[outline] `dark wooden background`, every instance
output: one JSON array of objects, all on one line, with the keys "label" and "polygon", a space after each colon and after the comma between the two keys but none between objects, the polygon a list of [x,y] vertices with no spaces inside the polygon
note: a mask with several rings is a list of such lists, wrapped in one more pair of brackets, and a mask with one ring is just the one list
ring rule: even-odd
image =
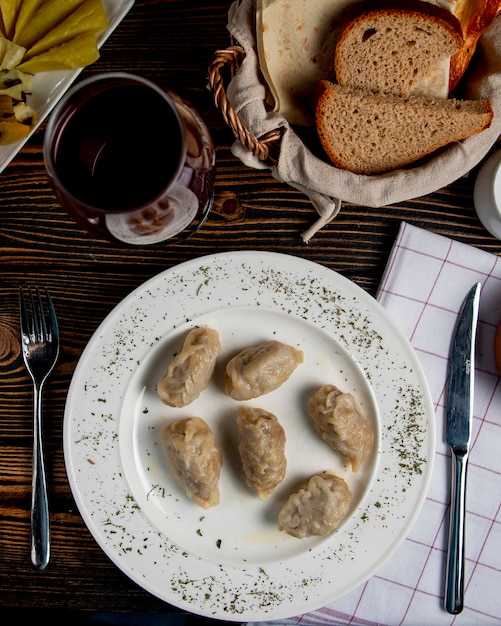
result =
[{"label": "dark wooden background", "polygon": [[[173,246],[167,244],[146,248],[132,248],[95,240],[72,221],[59,206],[48,183],[43,164],[42,147],[45,123],[0,177],[0,619],[21,615],[20,609],[37,610],[27,615],[39,618],[41,609],[167,613],[173,609],[134,584],[109,561],[87,530],[74,503],[65,472],[62,445],[63,414],[69,382],[82,350],[102,320],[127,294],[150,277],[182,261],[218,251],[253,249],[290,253],[320,263],[345,275],[374,296],[402,220],[499,254],[501,243],[487,233],[476,216],[472,196],[477,171],[426,197],[378,209],[345,204],[339,216],[305,245],[299,235],[315,221],[315,210],[303,194],[275,181],[268,172],[245,168],[229,151],[233,139],[207,88],[207,68],[214,51],[230,46],[226,23],[230,3],[216,0],[139,0],[102,49],[100,60],[81,74],[81,78],[103,71],[122,70],[135,72],[177,91],[195,105],[211,130],[217,153],[216,205],[204,227],[187,242]],[[55,303],[61,331],[61,356],[44,394],[44,432],[52,527],[51,561],[46,570],[37,573],[31,565],[29,548],[32,436],[32,386],[20,354],[18,307],[19,285],[47,285]],[[148,132],[148,119],[132,125],[129,132]]]}]

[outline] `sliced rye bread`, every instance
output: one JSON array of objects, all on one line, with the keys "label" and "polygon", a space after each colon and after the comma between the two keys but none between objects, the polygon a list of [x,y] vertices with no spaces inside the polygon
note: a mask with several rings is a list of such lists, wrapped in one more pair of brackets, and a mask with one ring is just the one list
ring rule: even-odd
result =
[{"label": "sliced rye bread", "polygon": [[460,50],[463,44],[462,30],[459,21],[449,12],[425,2],[420,2],[417,6],[414,2],[409,6],[420,8],[382,8],[365,12],[352,19],[343,29],[338,39],[334,56],[334,65],[336,80],[340,85],[357,87],[404,96],[411,94],[421,81]]},{"label": "sliced rye bread", "polygon": [[444,146],[482,131],[491,124],[493,112],[490,102],[486,100],[469,101],[411,96],[405,97],[372,92],[322,81],[316,114],[316,119],[318,134],[325,151],[333,163],[338,167],[359,174],[372,175],[385,173],[408,165]]}]

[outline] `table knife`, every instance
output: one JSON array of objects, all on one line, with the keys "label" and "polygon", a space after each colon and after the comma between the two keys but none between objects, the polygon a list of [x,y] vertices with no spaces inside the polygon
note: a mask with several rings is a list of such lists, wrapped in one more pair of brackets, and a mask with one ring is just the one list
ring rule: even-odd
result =
[{"label": "table knife", "polygon": [[475,358],[475,344],[481,284],[477,283],[471,288],[464,301],[457,322],[452,342],[448,387],[446,418],[446,441],[451,450],[452,465],[451,482],[450,517],[444,604],[447,611],[453,615],[462,612],[464,600],[464,571],[465,561],[464,550],[465,528],[465,499],[467,468],[473,409]]}]

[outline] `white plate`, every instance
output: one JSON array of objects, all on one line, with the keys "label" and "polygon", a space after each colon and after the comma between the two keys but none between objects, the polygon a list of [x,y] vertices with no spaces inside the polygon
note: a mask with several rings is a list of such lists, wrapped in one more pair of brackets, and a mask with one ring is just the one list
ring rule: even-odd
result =
[{"label": "white plate", "polygon": [[[4,170],[42,123],[84,68],[79,68],[75,70],[54,71],[38,73],[33,77],[32,92],[29,96],[27,102],[36,111],[37,121],[26,138],[18,142],[0,147],[0,173]],[[108,28],[100,33],[97,38],[98,48],[102,46],[134,4],[134,0],[102,0],[104,8],[109,24]]]},{"label": "white plate", "polygon": [[[424,374],[411,346],[380,305],[352,282],[325,267],[292,256],[260,252],[229,252],[198,258],[165,271],[132,292],[105,319],[82,354],[69,389],[64,422],[64,451],[69,480],[77,505],[92,535],[112,561],[146,591],[183,610],[231,621],[280,619],[321,607],[352,590],[379,569],[407,535],[423,503],[430,480],[435,447],[434,411]],[[286,432],[287,475],[266,503],[258,500],[243,481],[235,441],[235,401],[225,395],[222,382],[225,361],[237,351],[260,340],[274,338],[304,350],[305,360],[281,388],[247,404],[275,412]],[[162,424],[190,414],[205,418],[212,428],[225,460],[220,481],[221,504],[206,511],[191,502],[171,475],[159,436]],[[354,475],[316,434],[305,409],[310,392],[328,382],[353,393],[377,433],[374,453]],[[296,539],[276,530],[278,510],[298,482],[323,469],[335,471],[345,477],[353,492],[353,506],[341,527],[326,538]],[[187,330],[196,325],[209,325],[220,332],[222,351],[213,381],[195,402],[184,409],[171,409],[157,400],[155,386],[174,353],[179,350]]]}]

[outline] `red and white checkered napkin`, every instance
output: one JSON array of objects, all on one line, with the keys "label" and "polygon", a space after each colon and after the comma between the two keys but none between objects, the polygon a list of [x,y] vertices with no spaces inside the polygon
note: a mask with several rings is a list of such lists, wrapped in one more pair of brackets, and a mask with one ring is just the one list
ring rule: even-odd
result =
[{"label": "red and white checkered napkin", "polygon": [[[369,580],[351,593],[325,608],[291,619],[288,623],[340,625],[388,625],[437,626],[449,624],[480,626],[501,625],[501,382],[496,371],[493,350],[495,331],[501,316],[501,258],[475,248],[403,223],[391,254],[377,297],[401,328],[413,346],[427,376],[435,407],[437,430],[437,449],[431,486],[421,513],[410,534],[390,561]],[[444,573],[448,526],[450,452],[444,441],[445,400],[450,343],[458,312],[468,291],[477,281],[482,283],[477,345],[473,432],[469,461],[466,510],[466,577],[465,608],[459,616],[453,617],[443,609]]]}]

